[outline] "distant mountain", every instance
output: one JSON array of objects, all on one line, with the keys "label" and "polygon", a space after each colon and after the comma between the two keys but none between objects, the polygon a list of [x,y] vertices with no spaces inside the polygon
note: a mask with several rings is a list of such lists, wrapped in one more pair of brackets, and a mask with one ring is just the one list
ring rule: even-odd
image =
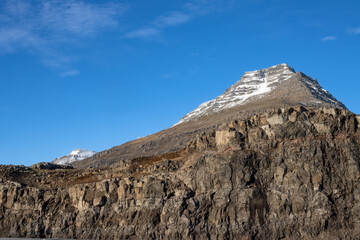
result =
[{"label": "distant mountain", "polygon": [[59,157],[52,161],[52,163],[63,165],[66,165],[72,163],[76,161],[82,160],[90,157],[94,155],[96,152],[94,151],[82,149],[75,149],[69,154],[65,156]]}]

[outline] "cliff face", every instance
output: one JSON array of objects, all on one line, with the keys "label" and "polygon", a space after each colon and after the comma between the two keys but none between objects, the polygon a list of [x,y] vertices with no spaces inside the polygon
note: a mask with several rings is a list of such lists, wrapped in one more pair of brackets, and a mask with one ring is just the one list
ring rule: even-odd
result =
[{"label": "cliff face", "polygon": [[342,109],[315,109],[295,108],[276,109],[241,120],[233,120],[198,134],[182,149],[161,155],[137,158],[130,161],[120,162],[107,169],[66,169],[46,170],[5,166],[0,167],[0,237],[42,237],[100,239],[297,239],[359,239],[360,217],[360,117]]}]

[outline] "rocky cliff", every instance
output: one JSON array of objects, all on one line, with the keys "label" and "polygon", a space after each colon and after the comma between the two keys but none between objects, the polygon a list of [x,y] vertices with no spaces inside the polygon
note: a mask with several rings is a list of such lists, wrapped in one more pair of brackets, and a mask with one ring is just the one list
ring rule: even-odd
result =
[{"label": "rocky cliff", "polygon": [[191,138],[173,151],[168,150],[162,154],[138,157],[112,163],[111,168],[65,169],[38,169],[15,166],[0,166],[0,237],[45,237],[91,239],[360,239],[360,117],[340,108],[312,108],[299,106],[271,109],[251,116],[228,120],[207,129],[195,132]]}]

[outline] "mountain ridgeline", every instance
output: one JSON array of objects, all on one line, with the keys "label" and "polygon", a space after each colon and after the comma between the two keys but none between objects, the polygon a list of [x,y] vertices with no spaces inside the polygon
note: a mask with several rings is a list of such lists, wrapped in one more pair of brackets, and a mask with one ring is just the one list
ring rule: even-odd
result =
[{"label": "mountain ridgeline", "polygon": [[287,102],[287,105],[301,105],[315,107],[335,107],[346,108],[343,104],[336,99],[327,91],[322,88],[317,81],[305,75],[300,72],[296,73],[294,69],[285,64],[281,64],[269,68],[245,73],[241,79],[235,84],[225,91],[225,93],[210,101],[204,103],[181,119],[176,125],[198,119],[203,116],[212,115],[238,106],[251,105],[269,100],[270,103],[276,101]]},{"label": "mountain ridgeline", "polygon": [[197,135],[217,127],[221,124],[233,120],[244,119],[258,113],[261,113],[273,108],[283,108],[287,107],[300,106],[317,108],[321,107],[347,109],[344,105],[319,85],[318,81],[300,72],[296,72],[286,64],[280,64],[269,68],[247,72],[243,76],[240,80],[218,97],[202,104],[196,109],[185,116],[177,123],[172,127],[149,136],[138,139],[99,153],[84,161],[76,162],[73,165],[78,168],[97,167],[107,167],[119,161],[124,161],[139,157],[156,155],[178,150],[184,148],[188,142]]},{"label": "mountain ridgeline", "polygon": [[285,63],[269,68],[245,73],[241,79],[217,98],[202,104],[170,128],[162,131],[95,154],[89,158],[71,163],[74,168],[63,167],[44,169],[20,166],[0,166],[0,236],[7,237],[106,239],[360,239],[360,116],[351,112],[313,79],[300,72],[296,72]]}]

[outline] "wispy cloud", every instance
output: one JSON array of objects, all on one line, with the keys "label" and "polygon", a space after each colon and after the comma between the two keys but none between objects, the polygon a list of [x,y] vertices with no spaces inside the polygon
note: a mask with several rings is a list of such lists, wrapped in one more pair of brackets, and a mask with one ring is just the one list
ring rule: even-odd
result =
[{"label": "wispy cloud", "polygon": [[324,37],[320,40],[324,42],[337,40],[337,37],[335,36],[328,36]]},{"label": "wispy cloud", "polygon": [[[213,0],[198,0],[194,1],[191,1],[187,3],[184,4],[184,8],[188,10],[190,12],[197,15],[205,15],[214,10],[218,4],[216,3],[219,1]],[[225,2],[224,0],[224,4],[226,4]]]},{"label": "wispy cloud", "polygon": [[175,73],[164,73],[159,76],[162,78],[169,79],[177,76],[179,74]]},{"label": "wispy cloud", "polygon": [[172,12],[171,12],[166,15],[157,17],[153,23],[156,26],[160,28],[162,28],[170,26],[174,26],[188,22],[192,17],[190,14],[183,13],[178,11],[174,11]]},{"label": "wispy cloud", "polygon": [[221,11],[231,9],[238,5],[241,1],[229,0],[191,0],[184,4],[184,8],[188,10],[190,12],[198,16],[202,15],[206,15],[212,12]]},{"label": "wispy cloud", "polygon": [[44,44],[44,43],[43,39],[42,39],[31,32],[19,26],[20,27],[9,28],[11,27],[6,27],[0,28],[0,44],[1,48],[0,53],[6,53],[13,52],[19,49],[28,48],[38,48]]},{"label": "wispy cloud", "polygon": [[136,29],[125,34],[125,38],[135,38],[150,39],[154,39],[158,38],[165,29],[171,27],[177,26],[186,23],[199,16],[203,16],[211,12],[224,6],[227,6],[233,1],[229,0],[195,0],[184,4],[180,10],[172,11],[165,13],[164,15],[158,16],[146,26]]},{"label": "wispy cloud", "polygon": [[76,76],[80,74],[81,73],[77,70],[69,70],[71,71],[66,71],[61,73],[60,76],[63,77],[67,77]]},{"label": "wispy cloud", "polygon": [[108,27],[112,27],[117,25],[117,15],[123,11],[123,9],[120,5],[112,3],[104,4],[91,4],[82,2],[70,1],[56,1],[52,0],[43,3],[41,14],[41,22],[48,27],[61,31],[82,35],[92,34],[103,30]]},{"label": "wispy cloud", "polygon": [[178,11],[173,11],[161,16],[159,16],[154,19],[148,26],[131,31],[125,34],[126,39],[127,38],[134,38],[151,39],[156,38],[161,34],[162,30],[168,27],[170,27],[178,25],[183,24],[189,21],[193,16],[189,14]]},{"label": "wispy cloud", "polygon": [[350,30],[348,32],[351,34],[357,34],[355,35],[360,34],[360,27],[357,27],[355,28],[348,29]]},{"label": "wispy cloud", "polygon": [[138,29],[127,33],[125,36],[127,38],[150,38],[155,37],[159,35],[161,31],[159,29],[152,27],[146,27],[144,28]]},{"label": "wispy cloud", "polygon": [[91,37],[103,31],[116,27],[120,16],[125,12],[126,6],[119,4],[111,3],[95,4],[82,1],[69,0],[65,1],[59,0],[44,0],[32,1],[10,0],[5,0],[0,3],[0,42],[0,55],[22,50],[26,50],[41,57],[43,62],[50,66],[58,66],[62,65],[70,59],[74,59],[74,57],[64,56],[64,53],[58,49],[79,42],[86,37]]}]

